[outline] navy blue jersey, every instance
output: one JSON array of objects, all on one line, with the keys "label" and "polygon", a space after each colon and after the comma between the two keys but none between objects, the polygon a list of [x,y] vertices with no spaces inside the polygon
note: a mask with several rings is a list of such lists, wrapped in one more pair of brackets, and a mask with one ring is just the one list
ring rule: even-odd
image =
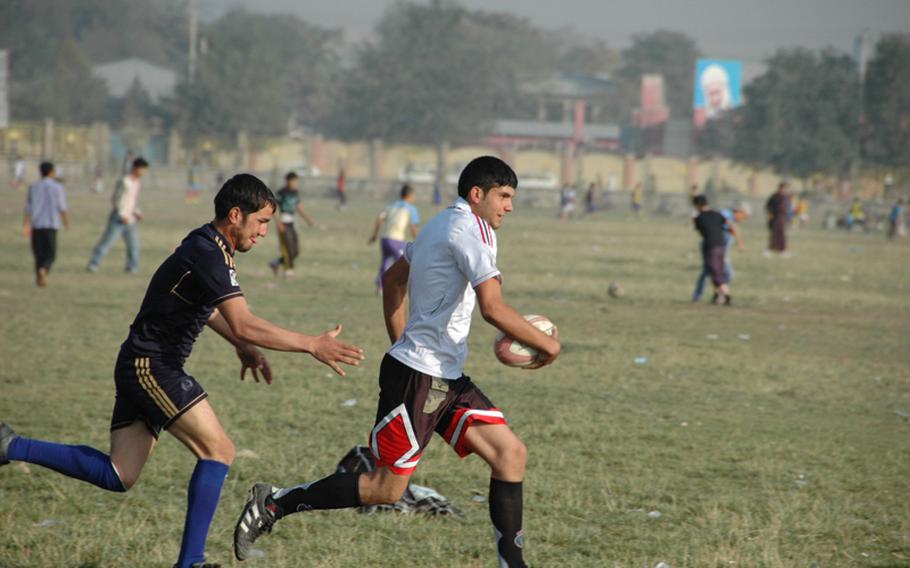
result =
[{"label": "navy blue jersey", "polygon": [[130,333],[121,348],[137,356],[145,356],[186,359],[191,353],[194,343],[216,306],[223,301],[243,294],[237,280],[232,249],[225,238],[210,223],[190,233],[170,257],[165,260],[152,277],[139,312],[130,328]]}]

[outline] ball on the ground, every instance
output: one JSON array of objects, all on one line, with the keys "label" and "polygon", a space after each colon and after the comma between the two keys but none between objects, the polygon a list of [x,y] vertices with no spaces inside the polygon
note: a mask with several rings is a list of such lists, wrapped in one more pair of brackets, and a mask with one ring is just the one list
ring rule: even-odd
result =
[{"label": "ball on the ground", "polygon": [[[537,359],[538,351],[500,332],[496,337],[493,345],[494,353],[499,361],[507,366],[518,367],[525,367],[530,365]],[[548,335],[553,335],[555,325],[547,317],[539,315],[525,315],[524,318],[538,329]]]},{"label": "ball on the ground", "polygon": [[624,288],[619,282],[614,281],[609,284],[608,289],[608,293],[610,297],[615,298],[620,298],[624,296]]}]

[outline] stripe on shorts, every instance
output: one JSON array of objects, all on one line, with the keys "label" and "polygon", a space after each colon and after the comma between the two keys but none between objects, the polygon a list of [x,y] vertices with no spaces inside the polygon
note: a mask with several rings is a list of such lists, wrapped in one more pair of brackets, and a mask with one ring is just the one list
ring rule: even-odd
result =
[{"label": "stripe on shorts", "polygon": [[135,361],[137,376],[140,384],[146,392],[168,419],[172,418],[179,412],[173,402],[168,397],[154,378],[150,371],[150,360],[147,358],[137,358]]}]

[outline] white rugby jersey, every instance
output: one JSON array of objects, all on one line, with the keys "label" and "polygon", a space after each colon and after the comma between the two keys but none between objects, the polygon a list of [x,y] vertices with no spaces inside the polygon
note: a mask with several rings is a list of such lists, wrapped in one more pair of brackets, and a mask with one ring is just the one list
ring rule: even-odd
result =
[{"label": "white rugby jersey", "polygon": [[467,341],[476,300],[475,287],[492,278],[501,276],[496,264],[497,245],[494,231],[484,220],[473,214],[468,203],[459,197],[453,205],[434,217],[420,232],[416,240],[405,247],[404,256],[411,266],[408,286],[409,304],[409,317],[403,336],[388,350],[390,355],[413,369],[432,376],[453,380],[461,377],[468,352]]}]

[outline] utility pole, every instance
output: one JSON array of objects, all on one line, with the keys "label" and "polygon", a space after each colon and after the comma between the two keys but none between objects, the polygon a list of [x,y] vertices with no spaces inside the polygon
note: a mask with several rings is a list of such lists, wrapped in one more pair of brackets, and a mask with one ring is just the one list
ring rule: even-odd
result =
[{"label": "utility pole", "polygon": [[189,39],[188,62],[188,83],[192,85],[194,81],[197,61],[198,11],[198,0],[189,0],[188,4],[189,20]]},{"label": "utility pole", "polygon": [[870,31],[866,29],[854,39],[854,56],[856,60],[858,79],[858,113],[856,119],[854,147],[854,158],[851,163],[850,172],[850,187],[855,196],[860,187],[860,178],[862,162],[863,140],[866,122],[865,111],[865,80],[867,57],[867,48],[869,41]]}]

